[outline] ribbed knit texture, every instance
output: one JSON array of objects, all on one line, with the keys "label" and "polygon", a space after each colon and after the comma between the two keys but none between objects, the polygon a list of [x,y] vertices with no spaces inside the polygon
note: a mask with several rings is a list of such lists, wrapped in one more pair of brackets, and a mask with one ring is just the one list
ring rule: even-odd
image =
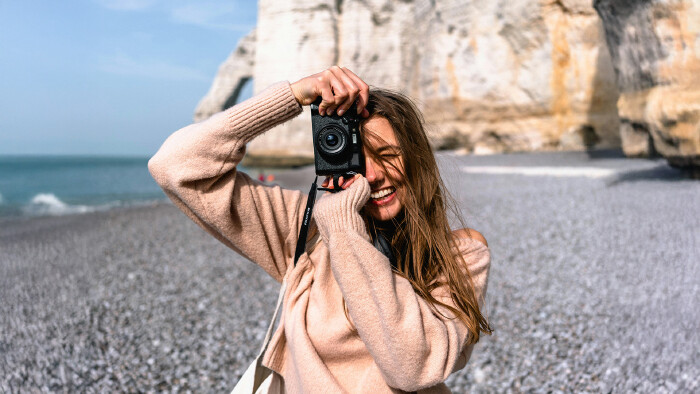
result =
[{"label": "ribbed knit texture", "polygon": [[337,232],[350,231],[361,235],[368,240],[371,240],[363,220],[359,212],[369,199],[371,188],[366,178],[362,177],[353,182],[349,189],[334,194],[328,193],[322,196],[316,203],[313,214],[322,237],[327,243],[330,233]]},{"label": "ribbed knit texture", "polygon": [[[313,215],[321,237],[294,266],[292,262],[306,197],[300,192],[262,184],[235,170],[245,152],[245,143],[266,130],[301,113],[287,82],[273,86],[256,96],[202,122],[185,127],[170,136],[149,163],[150,172],[174,203],[195,222],[226,245],[260,266],[279,282],[285,276],[288,286],[278,331],[274,334],[264,358],[264,364],[282,375],[288,393],[329,393],[342,392],[373,393],[415,391],[422,393],[450,392],[443,382],[451,373],[464,367],[474,347],[466,346],[469,331],[443,307],[438,314],[413,289],[407,280],[393,273],[389,261],[371,243],[359,211],[369,197],[369,186],[365,178],[357,179],[349,189],[320,197]],[[456,252],[463,256],[474,283],[478,300],[484,300],[491,254],[485,245],[472,239],[458,239]],[[433,295],[444,302],[451,303],[447,288],[433,290]],[[351,322],[344,316],[343,299],[347,304]]]},{"label": "ribbed knit texture", "polygon": [[232,132],[232,136],[236,137],[244,144],[248,142],[260,133],[265,131],[280,123],[299,115],[303,111],[291,92],[289,83],[279,83],[271,86],[259,94],[244,102],[235,108],[231,108],[225,112]]}]

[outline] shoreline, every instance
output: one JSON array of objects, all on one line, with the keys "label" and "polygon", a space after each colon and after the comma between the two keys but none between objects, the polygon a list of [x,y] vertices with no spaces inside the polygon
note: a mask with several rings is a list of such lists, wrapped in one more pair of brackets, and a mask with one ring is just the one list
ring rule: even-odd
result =
[{"label": "shoreline", "polygon": [[[86,215],[94,213],[115,211],[144,206],[151,206],[170,201],[161,191],[160,197],[145,199],[137,199],[125,201],[121,200],[109,201],[96,205],[74,205],[66,204],[60,200],[52,193],[47,192],[42,194],[53,199],[48,203],[59,204],[59,206],[46,206],[34,213],[22,213],[28,203],[24,205],[9,205],[10,213],[5,215],[0,214],[0,226],[21,224],[28,220],[52,217],[68,217],[76,215]],[[285,188],[302,190],[307,191],[313,180],[314,172],[313,165],[291,169],[264,169],[264,173],[274,175],[274,181],[265,183],[269,185],[279,185]],[[248,173],[251,178],[256,179],[260,169],[247,169],[243,171]],[[155,188],[160,188],[152,181]],[[0,235],[3,233],[0,228]],[[0,196],[0,205],[2,201]]]},{"label": "shoreline", "polygon": [[[471,163],[491,164],[514,161],[522,168],[545,165],[552,160],[568,160],[572,159],[577,162],[576,166],[584,166],[590,163],[594,163],[598,166],[607,165],[613,162],[621,163],[623,167],[635,167],[642,163],[665,163],[664,159],[658,158],[626,158],[620,149],[598,149],[590,151],[551,151],[496,153],[485,155],[466,154],[460,151],[450,150],[437,152],[436,158],[441,165],[447,161],[449,167],[451,162],[465,161]],[[0,226],[19,224],[36,219],[55,217],[67,217],[122,210],[146,206],[153,206],[165,203],[171,203],[163,193],[161,198],[157,199],[107,202],[101,205],[90,205],[68,206],[72,208],[86,208],[85,212],[68,211],[64,213],[15,214],[0,217]],[[315,175],[313,164],[298,167],[286,168],[247,168],[243,171],[248,173],[251,178],[256,179],[259,172],[275,175],[274,181],[265,184],[272,185],[279,185],[284,188],[300,190],[307,193]],[[73,156],[69,155],[64,157],[82,159],[94,157],[81,155]],[[687,177],[683,170],[677,170],[677,174],[671,174],[679,177]],[[114,156],[105,159],[132,159],[132,157]],[[133,157],[133,159],[149,159],[141,157]],[[65,158],[57,154],[56,158]]]}]

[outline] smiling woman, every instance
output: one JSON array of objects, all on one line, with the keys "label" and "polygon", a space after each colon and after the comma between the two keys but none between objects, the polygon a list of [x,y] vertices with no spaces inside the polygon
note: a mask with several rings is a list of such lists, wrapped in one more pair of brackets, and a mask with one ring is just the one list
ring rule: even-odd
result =
[{"label": "smiling woman", "polygon": [[[409,98],[399,93],[380,89],[372,89],[367,107],[370,116],[362,122],[362,133],[367,160],[365,176],[371,187],[370,199],[363,209],[368,229],[373,239],[386,239],[391,248],[389,255],[394,257],[391,262],[395,272],[408,280],[416,291],[433,306],[438,305],[447,309],[464,322],[470,330],[472,344],[477,342],[480,332],[490,333],[491,329],[481,313],[471,280],[463,256],[452,252],[455,238],[475,240],[487,245],[482,235],[475,230],[461,229],[453,232],[449,226],[446,213],[450,202],[424,128],[424,122],[420,112]],[[433,293],[437,282],[450,289],[451,303],[442,303]]]},{"label": "smiling woman", "polygon": [[[490,251],[477,231],[466,229],[451,231],[446,217],[447,197],[419,112],[409,99],[394,92],[372,89],[347,68],[334,67],[292,83],[277,83],[256,96],[202,122],[184,128],[171,135],[148,164],[152,174],[175,204],[200,226],[234,250],[258,264],[286,288],[281,321],[264,353],[262,364],[274,371],[273,380],[290,392],[450,392],[444,382],[453,372],[464,367],[480,334],[492,332],[481,310],[490,264]],[[261,133],[302,113],[301,106],[311,104],[320,95],[319,114],[341,114],[357,101],[366,160],[366,173],[340,182],[340,192],[324,194],[316,204],[310,237],[298,261],[292,260],[307,198],[299,191],[265,185],[236,170],[248,142]]]}]

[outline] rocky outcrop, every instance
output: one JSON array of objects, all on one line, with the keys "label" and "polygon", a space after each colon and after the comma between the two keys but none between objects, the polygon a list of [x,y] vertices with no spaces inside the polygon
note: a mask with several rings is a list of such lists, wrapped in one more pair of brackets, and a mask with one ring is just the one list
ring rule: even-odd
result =
[{"label": "rocky outcrop", "polygon": [[657,152],[667,158],[671,165],[691,168],[696,174],[700,174],[700,0],[661,1],[657,0],[595,0],[595,7],[603,21],[607,41],[617,76],[616,80],[620,93],[618,108],[621,120],[621,133],[623,150],[630,156],[651,156]]},{"label": "rocky outcrop", "polygon": [[194,121],[200,121],[235,104],[243,87],[253,76],[255,62],[256,36],[256,31],[252,30],[249,34],[242,38],[235,49],[220,67],[209,91],[205,97],[198,104],[194,116]]},{"label": "rocky outcrop", "polygon": [[586,149],[592,147],[610,147],[619,145],[617,113],[614,106],[617,96],[609,55],[605,49],[601,25],[592,7],[584,2],[482,1],[457,2],[437,2],[431,7],[426,7],[416,20],[427,20],[419,29],[411,27],[421,41],[416,70],[419,78],[412,93],[423,101],[427,119],[435,124],[434,130],[446,147],[456,146],[475,153],[564,149]]},{"label": "rocky outcrop", "polygon": [[[620,143],[615,75],[605,41],[601,21],[588,1],[568,0],[534,2],[530,0],[419,0],[411,1],[389,0],[292,0],[284,1],[260,0],[253,73],[255,92],[278,80],[295,80],[338,63],[347,66],[372,85],[398,89],[414,98],[424,111],[434,145],[441,148],[455,148],[477,153],[570,149],[580,150],[596,147],[617,147]],[[308,113],[250,142],[247,160],[272,165],[281,157],[301,162],[313,157]],[[231,96],[214,100],[220,103],[231,102]]]}]

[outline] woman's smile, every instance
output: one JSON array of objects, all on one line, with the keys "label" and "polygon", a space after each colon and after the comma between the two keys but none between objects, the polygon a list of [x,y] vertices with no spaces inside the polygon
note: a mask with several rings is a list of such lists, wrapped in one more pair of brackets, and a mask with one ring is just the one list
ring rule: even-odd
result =
[{"label": "woman's smile", "polygon": [[391,202],[396,196],[396,189],[393,187],[388,187],[371,193],[369,203],[379,206],[383,206]]}]

